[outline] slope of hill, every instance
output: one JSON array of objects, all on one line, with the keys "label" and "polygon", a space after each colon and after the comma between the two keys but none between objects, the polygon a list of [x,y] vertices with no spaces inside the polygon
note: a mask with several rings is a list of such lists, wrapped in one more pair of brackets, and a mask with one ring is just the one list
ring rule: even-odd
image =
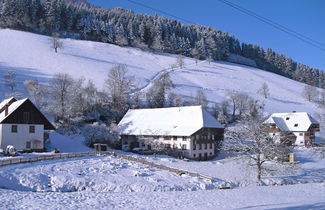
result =
[{"label": "slope of hill", "polygon": [[196,63],[195,59],[189,58],[185,58],[185,67],[182,69],[169,69],[170,66],[176,62],[176,55],[166,54],[158,54],[127,47],[123,48],[114,45],[95,42],[66,39],[63,40],[64,48],[55,53],[50,46],[50,39],[46,36],[38,35],[30,33],[6,29],[0,29],[0,81],[1,89],[0,98],[4,97],[5,88],[2,74],[8,70],[16,71],[18,84],[17,91],[24,92],[22,82],[27,79],[36,79],[44,83],[48,82],[52,75],[59,72],[69,73],[75,78],[83,76],[87,79],[92,79],[99,89],[103,89],[105,78],[110,68],[117,64],[126,64],[130,74],[134,75],[137,85],[145,91],[145,87],[149,85],[151,80],[160,73],[169,71],[176,88],[171,91],[186,96],[193,97],[198,89],[202,89],[207,96],[210,102],[219,102],[226,97],[226,91],[231,90],[245,92],[257,99],[264,101],[256,92],[265,81],[270,89],[270,96],[265,102],[267,112],[307,111],[311,113],[319,112],[315,105],[306,101],[301,95],[304,84],[278,75],[255,68],[224,62],[200,62]]}]

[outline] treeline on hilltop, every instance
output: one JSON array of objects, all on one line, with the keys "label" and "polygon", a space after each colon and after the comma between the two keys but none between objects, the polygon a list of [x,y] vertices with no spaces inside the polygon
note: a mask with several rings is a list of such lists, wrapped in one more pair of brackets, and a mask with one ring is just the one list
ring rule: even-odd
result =
[{"label": "treeline on hilltop", "polygon": [[302,82],[315,86],[325,88],[325,75],[323,71],[295,62],[290,58],[275,52],[271,49],[264,49],[256,45],[246,43],[242,43],[235,37],[229,34],[210,27],[198,25],[185,25],[178,21],[158,16],[153,16],[141,14],[136,14],[131,11],[119,8],[105,9],[97,7],[92,7],[84,0],[0,0],[0,27],[30,31],[49,35],[53,32],[60,32],[61,36],[102,42],[116,44],[122,46],[130,46],[145,49],[151,49],[156,51],[183,55],[199,59],[220,60],[227,60],[231,54],[236,54],[255,61],[257,67]]}]

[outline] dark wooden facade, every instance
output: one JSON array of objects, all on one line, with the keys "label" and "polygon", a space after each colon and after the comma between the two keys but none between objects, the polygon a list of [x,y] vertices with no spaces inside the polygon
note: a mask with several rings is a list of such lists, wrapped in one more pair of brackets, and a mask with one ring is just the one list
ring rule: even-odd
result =
[{"label": "dark wooden facade", "polygon": [[22,105],[21,105],[13,112],[6,118],[0,123],[5,124],[44,124],[44,129],[47,130],[55,130],[54,126],[50,123],[47,119],[38,109],[28,98]]},{"label": "dark wooden facade", "polygon": [[201,129],[197,131],[193,134],[192,133],[191,137],[197,144],[204,143],[208,143],[223,140],[224,138],[224,128],[201,128]]}]

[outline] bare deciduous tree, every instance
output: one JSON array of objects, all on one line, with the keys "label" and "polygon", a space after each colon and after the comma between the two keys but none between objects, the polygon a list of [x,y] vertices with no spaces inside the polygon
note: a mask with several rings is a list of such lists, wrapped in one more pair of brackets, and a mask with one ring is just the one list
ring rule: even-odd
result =
[{"label": "bare deciduous tree", "polygon": [[71,113],[70,110],[71,109],[70,104],[70,99],[71,101],[70,95],[73,90],[73,86],[74,82],[73,78],[69,75],[64,73],[60,73],[55,75],[51,82],[50,89],[51,100],[53,102],[47,107],[49,112],[55,116],[57,121],[58,120],[62,120],[67,121],[69,118]]},{"label": "bare deciduous tree", "polygon": [[257,92],[258,93],[263,97],[266,99],[269,97],[270,93],[269,88],[267,84],[267,83],[264,82],[261,87]]},{"label": "bare deciduous tree", "polygon": [[183,102],[183,101],[182,97],[172,92],[171,91],[168,95],[168,106],[173,107],[177,107],[182,106]]},{"label": "bare deciduous tree", "polygon": [[128,70],[126,66],[127,65],[117,65],[113,67],[112,67],[109,72],[107,78],[105,82],[105,85],[108,91],[113,109],[114,109],[121,114],[123,114],[126,110],[128,105],[127,105],[130,99],[130,91],[135,87],[133,83],[133,79],[134,80],[132,76],[128,75]]},{"label": "bare deciduous tree", "polygon": [[9,88],[10,88],[11,92],[13,92],[15,87],[17,86],[16,81],[16,75],[14,71],[8,71],[4,73],[4,78],[5,86]]},{"label": "bare deciduous tree", "polygon": [[225,100],[221,102],[220,107],[220,108],[217,120],[221,123],[225,125],[228,124],[228,113],[229,105],[228,100]]},{"label": "bare deciduous tree", "polygon": [[152,86],[149,89],[146,94],[146,96],[147,102],[149,107],[154,108],[160,108],[165,106],[166,102],[166,94],[168,90],[172,87],[173,87],[173,84],[170,78],[168,73],[164,73],[154,81]]},{"label": "bare deciduous tree", "polygon": [[224,144],[223,149],[227,151],[234,152],[248,157],[250,161],[251,166],[255,167],[257,175],[257,179],[261,180],[262,173],[266,168],[264,166],[266,161],[278,160],[282,160],[286,157],[288,153],[288,149],[284,145],[280,144],[276,144],[266,131],[266,127],[262,124],[262,120],[256,120],[249,120],[251,121],[242,122],[233,130],[226,130]]},{"label": "bare deciduous tree", "polygon": [[46,100],[47,96],[47,90],[44,85],[38,84],[40,83],[36,80],[26,80],[25,82],[24,80],[24,85],[30,95],[38,108],[44,108],[47,104]]},{"label": "bare deciduous tree", "polygon": [[302,96],[310,102],[313,101],[318,98],[319,93],[316,87],[310,85],[306,85],[303,90],[302,95]]},{"label": "bare deciduous tree", "polygon": [[86,104],[85,107],[86,110],[92,111],[92,107],[93,109],[95,105],[98,104],[99,100],[98,91],[94,84],[92,80],[88,80],[88,81],[87,85],[83,88],[83,96],[85,99]]},{"label": "bare deciduous tree", "polygon": [[63,43],[60,39],[60,34],[56,32],[53,32],[51,38],[51,46],[55,51],[56,54],[58,50],[58,49],[62,49],[63,47]]},{"label": "bare deciduous tree", "polygon": [[319,94],[319,107],[325,109],[325,89],[322,89]]},{"label": "bare deciduous tree", "polygon": [[229,91],[227,94],[229,101],[230,106],[231,104],[232,110],[232,120],[235,120],[236,118],[236,113],[238,113],[239,117],[241,117],[243,113],[247,111],[249,108],[249,104],[248,104],[250,97],[245,93],[238,93],[233,91]]},{"label": "bare deciduous tree", "polygon": [[184,56],[180,55],[178,57],[177,55],[177,60],[176,61],[177,65],[179,68],[183,68],[185,63],[184,60]]},{"label": "bare deciduous tree", "polygon": [[196,95],[194,99],[194,104],[196,105],[200,105],[205,108],[208,106],[208,101],[203,91],[199,89],[199,91],[198,89]]}]

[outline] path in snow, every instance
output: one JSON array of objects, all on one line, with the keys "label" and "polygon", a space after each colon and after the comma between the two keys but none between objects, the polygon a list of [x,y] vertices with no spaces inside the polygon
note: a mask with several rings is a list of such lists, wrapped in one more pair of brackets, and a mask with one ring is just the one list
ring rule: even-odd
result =
[{"label": "path in snow", "polygon": [[154,82],[161,76],[166,73],[169,73],[184,70],[182,69],[187,68],[196,65],[196,66],[203,63],[208,62],[205,60],[202,61],[189,64],[185,64],[181,67],[172,67],[164,69],[163,69],[158,72],[150,79],[149,79],[148,83],[144,85],[144,86],[139,89],[135,90],[132,94],[145,92],[149,88],[153,85],[153,81]]}]

